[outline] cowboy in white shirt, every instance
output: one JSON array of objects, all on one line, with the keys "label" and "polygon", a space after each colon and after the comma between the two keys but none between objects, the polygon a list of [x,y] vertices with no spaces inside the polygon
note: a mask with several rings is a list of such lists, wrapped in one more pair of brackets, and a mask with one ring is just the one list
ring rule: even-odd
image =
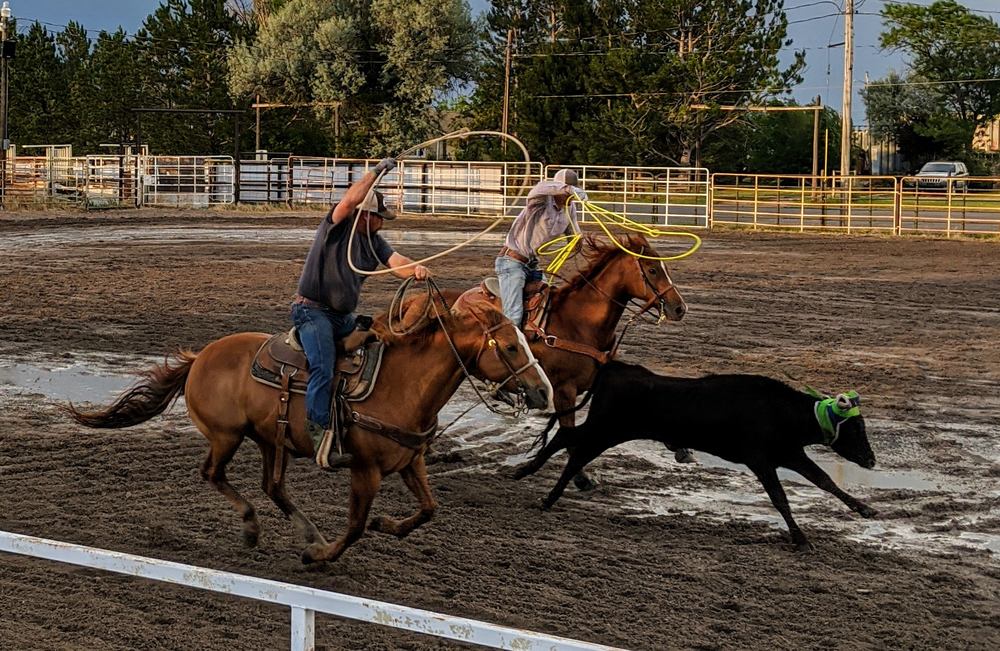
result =
[{"label": "cowboy in white shirt", "polygon": [[523,318],[523,289],[526,283],[542,279],[542,273],[538,268],[538,248],[547,242],[560,236],[580,232],[577,217],[576,206],[571,204],[567,212],[566,205],[573,193],[585,199],[585,193],[574,185],[579,181],[574,170],[563,169],[558,171],[553,180],[543,180],[529,192],[526,205],[515,219],[508,233],[501,251],[495,262],[495,269],[500,285],[500,296],[504,314],[516,325],[521,327]]}]

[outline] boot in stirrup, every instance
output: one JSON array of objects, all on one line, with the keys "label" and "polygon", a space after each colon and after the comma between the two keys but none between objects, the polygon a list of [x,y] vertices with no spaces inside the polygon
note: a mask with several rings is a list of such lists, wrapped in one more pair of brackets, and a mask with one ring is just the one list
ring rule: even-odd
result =
[{"label": "boot in stirrup", "polygon": [[322,469],[329,470],[350,466],[352,459],[352,455],[344,453],[340,444],[332,429],[325,429],[310,420],[307,424],[307,430],[314,443],[314,447],[316,451],[315,461]]}]

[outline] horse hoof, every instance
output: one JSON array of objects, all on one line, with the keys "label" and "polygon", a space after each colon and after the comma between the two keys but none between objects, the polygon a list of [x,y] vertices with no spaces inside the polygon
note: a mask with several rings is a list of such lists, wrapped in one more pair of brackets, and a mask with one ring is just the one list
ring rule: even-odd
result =
[{"label": "horse hoof", "polygon": [[573,483],[577,489],[584,492],[591,491],[597,488],[598,484],[585,474],[581,473],[573,477]]},{"label": "horse hoof", "polygon": [[318,552],[320,551],[321,545],[313,544],[304,549],[301,555],[301,560],[303,564],[307,565],[318,562]]},{"label": "horse hoof", "polygon": [[387,518],[384,516],[380,516],[373,518],[369,524],[368,529],[373,532],[387,532]]},{"label": "horse hoof", "polygon": [[795,552],[802,553],[811,552],[813,549],[812,545],[806,539],[796,543]]},{"label": "horse hoof", "polygon": [[696,459],[690,450],[686,448],[679,448],[675,453],[675,461],[678,463],[695,463]]},{"label": "horse hoof", "polygon": [[244,529],[242,533],[243,541],[246,547],[253,548],[257,546],[259,539],[260,531],[256,528],[251,529]]}]

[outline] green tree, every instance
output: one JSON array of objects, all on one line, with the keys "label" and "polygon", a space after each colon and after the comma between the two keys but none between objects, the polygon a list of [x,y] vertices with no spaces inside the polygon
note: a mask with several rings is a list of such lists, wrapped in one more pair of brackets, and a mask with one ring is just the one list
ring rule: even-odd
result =
[{"label": "green tree", "polygon": [[254,42],[240,42],[229,55],[229,88],[233,96],[258,94],[268,101],[314,105],[314,113],[328,131],[338,135],[335,147],[337,154],[366,155],[398,151],[434,132],[439,124],[434,102],[471,77],[475,36],[467,4],[462,0],[429,0],[402,3],[391,0],[357,1],[288,0],[265,19]]},{"label": "green tree", "polygon": [[861,92],[871,132],[875,138],[896,143],[900,154],[912,165],[919,165],[933,158],[960,156],[967,147],[966,135],[950,136],[939,128],[942,102],[935,86],[924,84],[920,77],[904,78],[892,70],[886,77],[866,86]]},{"label": "green tree", "polygon": [[[977,127],[986,124],[1000,114],[1000,76],[1000,26],[992,18],[976,14],[953,0],[939,0],[928,6],[908,4],[888,4],[881,10],[887,26],[881,37],[882,48],[902,51],[908,55],[913,81],[933,84],[933,97],[940,107],[926,116],[917,132],[936,141],[940,150],[954,150],[958,142],[966,152],[971,146],[972,137]],[[905,116],[894,120],[897,124],[908,122]],[[876,92],[874,99],[877,105],[881,98]]]},{"label": "green tree", "polygon": [[65,144],[52,142],[64,136],[60,123],[60,107],[65,100],[60,63],[57,53],[55,37],[36,21],[31,25],[26,33],[17,35],[17,56],[10,64],[9,97],[9,136],[12,142],[20,145],[39,144]]},{"label": "green tree", "polygon": [[[144,100],[153,108],[196,108],[227,109],[233,106],[226,84],[226,57],[228,48],[245,35],[245,27],[229,9],[225,0],[166,0],[148,17],[134,38],[139,54],[137,64],[142,72]],[[147,116],[142,119],[142,136],[154,150],[189,153],[218,153],[231,150],[233,143],[233,117],[221,115],[171,115],[159,114],[154,118]]]},{"label": "green tree", "polygon": [[[717,132],[707,139],[703,151],[703,163],[714,172],[744,172],[794,174],[812,174],[813,111],[783,112],[776,111],[743,114],[740,120]],[[818,172],[823,172],[823,131],[828,129],[831,134],[839,134],[840,124],[839,113],[827,107],[822,110],[820,116],[820,138],[818,156]],[[839,138],[833,136],[829,141],[828,161],[839,161]]]},{"label": "green tree", "polygon": [[492,0],[484,42],[484,61],[472,106],[479,125],[497,118],[502,107],[503,59],[508,29],[513,35],[512,131],[522,136],[535,156],[547,161],[571,159],[586,162],[645,164],[698,164],[700,144],[714,132],[733,122],[739,114],[718,110],[719,105],[758,103],[788,89],[798,78],[804,63],[801,52],[787,68],[781,68],[776,54],[787,42],[783,0],[608,0],[525,2],[518,0]]},{"label": "green tree", "polygon": [[96,149],[96,134],[92,133],[86,117],[91,105],[90,63],[91,53],[91,44],[87,32],[79,22],[71,21],[62,32],[55,37],[61,70],[63,99],[59,104],[60,140],[71,143],[75,152],[85,153]]},{"label": "green tree", "polygon": [[88,112],[92,131],[102,143],[125,143],[135,139],[136,118],[131,109],[148,103],[142,92],[143,73],[137,66],[140,46],[128,39],[126,33],[121,28],[111,33],[104,31],[100,33],[95,43],[91,61],[91,92],[92,102]]}]

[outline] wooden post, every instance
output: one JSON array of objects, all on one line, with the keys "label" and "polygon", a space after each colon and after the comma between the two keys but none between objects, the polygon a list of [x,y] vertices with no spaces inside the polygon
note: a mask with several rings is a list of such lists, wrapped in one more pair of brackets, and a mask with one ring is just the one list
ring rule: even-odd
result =
[{"label": "wooden post", "polygon": [[[509,111],[510,89],[512,46],[513,30],[508,28],[505,52],[505,71],[504,92],[502,110],[502,118],[501,131],[505,134],[509,134]],[[502,150],[506,154],[507,142],[506,137],[502,144]]]}]

